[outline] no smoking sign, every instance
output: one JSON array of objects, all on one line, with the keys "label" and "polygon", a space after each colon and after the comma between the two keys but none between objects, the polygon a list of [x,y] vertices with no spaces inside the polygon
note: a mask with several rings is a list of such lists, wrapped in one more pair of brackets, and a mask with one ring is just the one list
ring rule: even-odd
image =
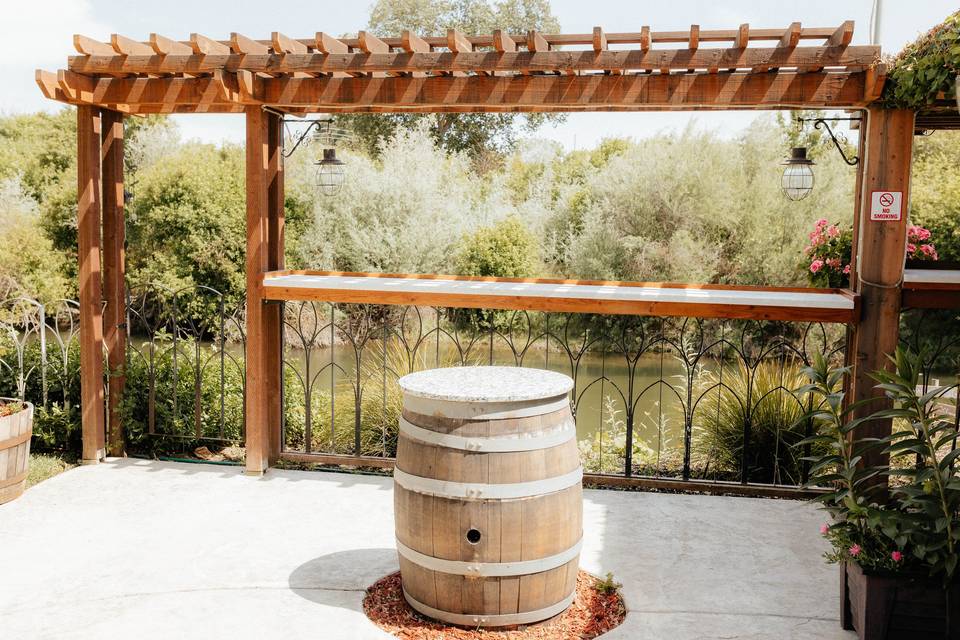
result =
[{"label": "no smoking sign", "polygon": [[870,220],[875,221],[897,221],[901,220],[902,214],[902,192],[896,191],[872,191]]}]

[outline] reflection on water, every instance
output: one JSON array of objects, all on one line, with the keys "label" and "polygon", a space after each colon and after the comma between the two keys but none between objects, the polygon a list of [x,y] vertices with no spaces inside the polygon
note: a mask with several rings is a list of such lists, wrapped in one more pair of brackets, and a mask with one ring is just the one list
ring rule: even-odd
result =
[{"label": "reflection on water", "polygon": [[[525,354],[521,364],[510,348],[495,345],[492,351],[486,346],[467,364],[491,364],[542,368],[560,372],[575,378],[578,438],[583,439],[592,435],[612,419],[624,420],[624,396],[633,396],[636,402],[635,437],[655,447],[658,440],[658,424],[662,427],[662,445],[682,443],[684,426],[681,399],[685,393],[685,378],[683,365],[670,353],[644,355],[632,365],[635,369],[632,393],[629,384],[629,367],[622,354],[590,352],[581,357],[574,376],[572,363],[564,352],[555,348],[531,350]],[[338,345],[332,349],[328,347],[312,349],[309,358],[310,371],[314,373],[323,371],[317,384],[328,393],[332,382],[338,391],[353,384],[356,379],[357,363],[353,348]],[[383,394],[383,378],[371,372],[382,372],[382,350],[366,354],[361,369],[365,393]],[[441,347],[439,356],[434,352],[418,362],[421,369],[448,365],[460,362],[457,356]],[[307,356],[303,350],[288,349],[286,361],[303,375]],[[604,397],[609,398],[618,416],[610,417],[610,404],[602,401]],[[389,374],[387,384],[394,384],[397,376]],[[331,382],[331,358],[334,365],[335,374]],[[353,407],[343,407],[336,410],[352,410]]]}]

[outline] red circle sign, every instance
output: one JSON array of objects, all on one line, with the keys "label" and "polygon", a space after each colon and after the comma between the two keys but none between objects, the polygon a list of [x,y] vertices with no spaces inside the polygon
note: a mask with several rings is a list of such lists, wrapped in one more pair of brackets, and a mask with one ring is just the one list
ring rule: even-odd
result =
[{"label": "red circle sign", "polygon": [[894,202],[894,196],[890,193],[884,193],[879,196],[879,201],[881,205],[887,207],[891,206]]}]

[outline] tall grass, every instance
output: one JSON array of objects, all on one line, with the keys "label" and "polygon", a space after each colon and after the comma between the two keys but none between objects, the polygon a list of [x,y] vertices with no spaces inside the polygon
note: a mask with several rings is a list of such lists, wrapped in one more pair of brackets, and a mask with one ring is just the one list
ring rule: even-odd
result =
[{"label": "tall grass", "polygon": [[796,362],[764,361],[751,368],[741,363],[734,371],[723,370],[722,383],[718,372],[705,372],[700,382],[702,397],[695,410],[694,421],[700,428],[693,448],[711,460],[718,473],[738,475],[744,462],[744,432],[748,433],[745,463],[748,481],[799,484],[802,470],[801,452],[794,445],[805,437],[804,425],[799,422],[805,411],[803,398],[799,398],[791,391],[804,385],[800,364]]}]

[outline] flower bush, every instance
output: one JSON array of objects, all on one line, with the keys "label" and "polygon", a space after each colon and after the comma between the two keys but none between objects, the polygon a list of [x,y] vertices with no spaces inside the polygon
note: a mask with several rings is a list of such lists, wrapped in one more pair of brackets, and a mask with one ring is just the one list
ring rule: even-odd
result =
[{"label": "flower bush", "polygon": [[804,248],[806,259],[804,266],[808,273],[808,278],[812,286],[836,288],[848,286],[851,266],[852,230],[836,224],[830,224],[827,219],[822,218],[816,221],[814,229],[808,234],[809,245]]},{"label": "flower bush", "polygon": [[[808,234],[809,243],[803,250],[805,258],[801,266],[806,270],[810,284],[815,287],[839,288],[848,286],[851,267],[852,237],[852,229],[831,223],[826,218],[821,218],[816,221],[814,229]],[[940,259],[932,240],[932,233],[927,229],[917,225],[909,225],[907,235],[906,259],[913,261],[934,261]]]}]

